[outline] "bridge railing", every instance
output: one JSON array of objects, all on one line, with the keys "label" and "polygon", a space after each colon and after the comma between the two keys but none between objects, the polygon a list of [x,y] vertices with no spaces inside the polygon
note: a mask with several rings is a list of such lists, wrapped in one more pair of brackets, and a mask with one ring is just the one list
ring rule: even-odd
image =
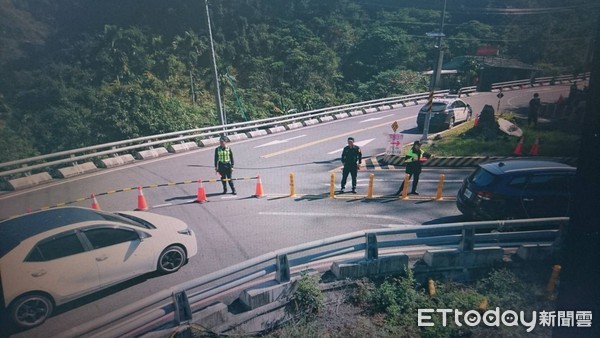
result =
[{"label": "bridge railing", "polygon": [[[454,223],[428,226],[418,225],[408,227],[360,231],[311,242],[267,253],[260,256],[167,289],[128,305],[114,310],[89,322],[78,325],[62,333],[61,337],[85,336],[92,337],[137,336],[169,323],[177,325],[173,311],[179,306],[174,295],[185,294],[192,312],[206,307],[209,299],[212,303],[214,297],[261,279],[280,281],[281,276],[290,276],[290,270],[304,269],[313,263],[323,262],[327,263],[339,259],[346,259],[353,254],[368,260],[386,255],[386,252],[402,252],[425,248],[456,248],[464,252],[472,251],[475,247],[479,248],[492,247],[515,247],[526,244],[552,244],[557,241],[561,228],[568,224],[569,218],[546,218],[540,219]],[[542,227],[548,230],[527,230]],[[503,228],[503,232],[488,232]],[[290,264],[279,264],[283,259]],[[489,230],[478,234],[477,230]],[[507,232],[517,228],[521,231]],[[446,235],[433,235],[440,232]]]},{"label": "bridge railing", "polygon": [[[6,181],[16,177],[26,176],[34,173],[51,171],[62,166],[76,164],[81,161],[117,155],[167,144],[181,143],[192,139],[205,139],[225,134],[242,133],[321,117],[334,114],[397,104],[427,99],[429,92],[372,100],[296,113],[275,117],[218,126],[199,128],[148,136],[97,145],[43,155],[0,163],[0,179]],[[553,77],[544,77],[505,82],[492,84],[492,89],[497,90],[510,87],[536,84],[573,82],[582,81],[589,78],[589,73],[575,75],[564,75]],[[468,94],[476,91],[476,86],[460,88],[458,94]],[[448,90],[435,91],[436,95],[448,94]]]},{"label": "bridge railing", "polygon": [[495,83],[491,85],[492,90],[498,90],[506,88],[519,87],[536,85],[549,84],[556,84],[571,83],[575,82],[585,81],[589,79],[590,73],[581,73],[583,74],[571,75],[563,75],[551,77],[538,77],[536,78],[511,81]]},{"label": "bridge railing", "polygon": [[[218,126],[193,129],[148,136],[97,145],[43,155],[1,163],[0,164],[0,177],[6,179],[19,174],[28,174],[37,170],[46,170],[51,167],[75,163],[80,161],[142,149],[147,149],[155,146],[195,139],[204,139],[221,135],[236,133],[268,128],[274,126],[287,124],[339,113],[385,106],[426,99],[430,93],[427,92],[373,100],[301,112],[275,117]],[[448,90],[435,91],[436,95],[448,94]]]}]

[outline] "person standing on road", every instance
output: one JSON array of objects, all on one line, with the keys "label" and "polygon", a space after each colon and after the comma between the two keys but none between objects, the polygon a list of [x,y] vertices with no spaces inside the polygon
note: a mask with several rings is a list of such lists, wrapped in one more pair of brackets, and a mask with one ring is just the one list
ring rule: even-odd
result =
[{"label": "person standing on road", "polygon": [[[412,189],[409,195],[418,195],[416,190],[418,183],[420,174],[422,170],[422,163],[431,157],[431,155],[422,150],[420,142],[418,141],[414,141],[413,145],[407,152],[405,156],[406,169],[406,173],[409,174],[409,179],[414,176],[414,179],[412,183]],[[404,180],[399,189],[396,193],[396,195],[401,195],[404,188]]]},{"label": "person standing on road", "polygon": [[351,192],[356,193],[357,176],[357,172],[360,168],[361,163],[362,159],[362,154],[360,148],[354,144],[354,137],[349,137],[347,141],[348,145],[342,150],[341,160],[344,166],[343,169],[343,173],[341,183],[341,192],[344,192],[345,187],[347,180],[348,174],[351,174],[352,184],[352,188]]},{"label": "person standing on road", "polygon": [[232,174],[234,163],[234,159],[233,154],[230,148],[226,144],[226,140],[223,136],[220,139],[220,146],[215,149],[214,161],[215,171],[220,174],[223,187],[223,194],[227,194],[227,180],[232,191],[232,195],[236,195],[236,191],[232,179]]},{"label": "person standing on road", "polygon": [[533,98],[529,101],[528,122],[528,126],[532,125],[533,123],[534,127],[537,126],[538,118],[538,114],[541,107],[541,101],[538,93],[534,93]]}]

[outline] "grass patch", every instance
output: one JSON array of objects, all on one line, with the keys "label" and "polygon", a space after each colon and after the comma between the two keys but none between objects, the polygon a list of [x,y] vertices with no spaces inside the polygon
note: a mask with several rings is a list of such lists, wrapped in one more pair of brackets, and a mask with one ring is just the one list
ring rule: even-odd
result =
[{"label": "grass patch", "polygon": [[[441,139],[431,141],[430,145],[424,149],[438,157],[443,156],[514,156],[513,152],[519,140],[518,138],[499,132],[495,139],[486,141],[481,137],[469,137],[464,134],[473,127],[473,121],[469,121],[456,127],[442,135]],[[538,156],[561,157],[577,157],[580,144],[580,129],[578,125],[564,121],[558,121],[540,122],[536,128],[526,126],[526,121],[516,118],[510,114],[504,114],[503,118],[515,121],[522,130],[525,137],[523,148],[523,155],[528,157],[531,148],[537,138],[541,139]]]}]

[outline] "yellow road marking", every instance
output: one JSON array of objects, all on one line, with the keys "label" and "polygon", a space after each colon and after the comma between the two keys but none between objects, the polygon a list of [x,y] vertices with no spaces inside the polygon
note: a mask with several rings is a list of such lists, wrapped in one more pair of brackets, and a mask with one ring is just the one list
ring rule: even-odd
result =
[{"label": "yellow road marking", "polygon": [[[359,129],[330,137],[315,141],[307,143],[294,147],[261,156],[261,158],[268,158],[284,154],[285,153],[297,150],[314,145],[325,142],[330,141],[337,138],[354,134],[364,131],[372,129],[378,128],[389,125],[390,123],[389,121],[384,123],[376,125],[369,127]],[[397,121],[402,121],[416,118],[413,116],[407,117]]]}]

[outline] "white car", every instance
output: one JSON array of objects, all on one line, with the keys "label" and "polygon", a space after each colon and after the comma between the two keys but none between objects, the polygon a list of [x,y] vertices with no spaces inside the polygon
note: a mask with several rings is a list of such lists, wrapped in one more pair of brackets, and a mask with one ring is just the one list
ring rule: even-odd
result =
[{"label": "white car", "polygon": [[443,98],[433,100],[431,105],[428,103],[423,106],[420,110],[417,117],[417,125],[418,131],[422,132],[424,128],[426,116],[431,106],[430,125],[430,129],[448,129],[453,127],[456,123],[468,121],[472,118],[472,109],[470,105],[453,95],[448,95]]},{"label": "white car", "polygon": [[171,217],[145,212],[130,211],[113,213],[77,207],[63,207],[28,214],[0,222],[0,288],[10,319],[18,326],[28,328],[40,325],[51,315],[54,307],[149,272],[171,273],[177,271],[186,263],[188,258],[198,254],[196,236],[183,221]]}]

